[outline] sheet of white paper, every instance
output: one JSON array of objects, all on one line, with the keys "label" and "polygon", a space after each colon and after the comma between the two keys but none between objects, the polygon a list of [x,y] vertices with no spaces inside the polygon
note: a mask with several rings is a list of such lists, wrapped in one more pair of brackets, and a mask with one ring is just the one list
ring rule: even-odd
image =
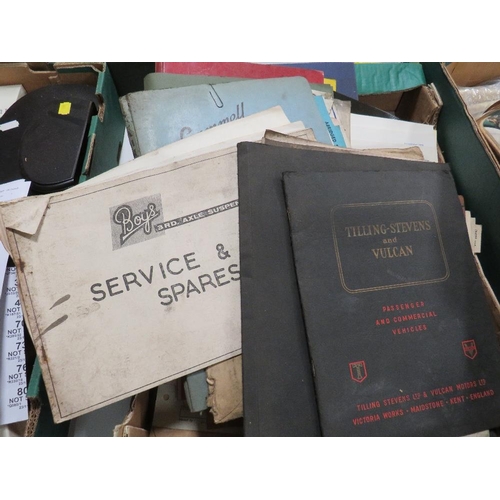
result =
[{"label": "sheet of white paper", "polygon": [[0,86],[0,117],[18,100],[26,94],[24,87],[19,84],[17,85],[12,85]]},{"label": "sheet of white paper", "polygon": [[[0,202],[3,202],[27,196],[31,183],[22,179],[20,180],[11,182],[0,185]],[[6,266],[8,259],[8,253],[0,242],[0,290],[2,289]]]},{"label": "sheet of white paper", "polygon": [[218,126],[204,131],[168,145],[137,158],[133,162],[127,162],[77,186],[73,189],[83,188],[125,175],[141,171],[150,167],[152,163],[156,165],[166,162],[179,161],[187,157],[206,153],[218,149],[229,147],[243,140],[254,140],[262,138],[263,134],[266,129],[278,130],[283,133],[289,133],[305,127],[302,122],[298,122],[291,128],[280,128],[291,124],[280,105],[261,112],[251,115],[242,119]]},{"label": "sheet of white paper", "polygon": [[356,149],[383,148],[404,148],[412,146],[417,146],[421,149],[425,159],[429,161],[438,162],[437,145],[437,139],[436,130],[430,125],[391,119],[351,114],[351,148]]},{"label": "sheet of white paper", "polygon": [[134,158],[130,142],[127,131],[125,128],[121,152],[120,151],[119,165],[126,163],[133,160]]}]

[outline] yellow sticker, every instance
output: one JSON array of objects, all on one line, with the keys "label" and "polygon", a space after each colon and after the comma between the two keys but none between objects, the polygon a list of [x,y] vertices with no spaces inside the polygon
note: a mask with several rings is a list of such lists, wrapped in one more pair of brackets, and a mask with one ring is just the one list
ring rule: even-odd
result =
[{"label": "yellow sticker", "polygon": [[69,102],[61,102],[59,105],[59,107],[58,114],[62,115],[66,115],[70,114],[71,107],[71,103]]},{"label": "yellow sticker", "polygon": [[336,90],[336,83],[337,83],[335,79],[333,79],[325,78],[324,81],[325,84],[329,84],[333,89],[335,92]]}]

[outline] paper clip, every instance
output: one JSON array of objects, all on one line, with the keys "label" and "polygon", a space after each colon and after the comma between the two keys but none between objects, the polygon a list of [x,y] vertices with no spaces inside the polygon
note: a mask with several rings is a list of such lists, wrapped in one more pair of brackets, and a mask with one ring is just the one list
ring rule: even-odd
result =
[{"label": "paper clip", "polygon": [[213,86],[214,85],[209,84],[216,96],[217,96],[218,102],[217,101],[212,93],[212,91],[210,91],[210,95],[214,101],[215,105],[219,108],[222,108],[224,105],[220,97],[217,93]]}]

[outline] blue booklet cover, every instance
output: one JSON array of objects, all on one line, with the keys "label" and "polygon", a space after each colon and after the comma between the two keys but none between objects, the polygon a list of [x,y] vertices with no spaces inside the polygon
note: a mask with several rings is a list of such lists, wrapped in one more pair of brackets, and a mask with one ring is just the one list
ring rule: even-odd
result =
[{"label": "blue booklet cover", "polygon": [[211,85],[199,85],[170,89],[135,92],[122,97],[120,101],[131,143],[135,156],[139,156],[204,130],[280,105],[290,121],[302,121],[306,127],[312,129],[317,140],[326,144],[331,144],[328,131],[318,109],[309,84],[303,77],[288,77],[272,79],[258,79]]},{"label": "blue booklet cover", "polygon": [[358,96],[356,76],[355,66],[353,62],[300,62],[296,63],[291,63],[283,64],[284,66],[288,66],[307,69],[315,69],[315,70],[323,71],[325,79],[332,79],[336,80],[336,91],[344,95],[357,100]]},{"label": "blue booklet cover", "polygon": [[327,128],[332,144],[339,147],[347,147],[343,136],[342,131],[340,126],[334,124],[329,114],[329,112],[324,101],[323,97],[319,96],[314,96],[318,108]]}]

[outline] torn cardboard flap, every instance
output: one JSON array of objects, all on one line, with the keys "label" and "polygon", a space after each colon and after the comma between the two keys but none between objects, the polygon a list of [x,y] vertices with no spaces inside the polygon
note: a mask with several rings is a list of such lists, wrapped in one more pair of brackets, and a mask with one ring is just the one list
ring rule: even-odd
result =
[{"label": "torn cardboard flap", "polygon": [[396,110],[396,115],[402,120],[432,125],[436,126],[442,106],[442,101],[435,87],[430,85],[424,85],[404,93],[401,98]]},{"label": "torn cardboard flap", "polygon": [[201,436],[237,436],[242,434],[241,421],[233,421],[218,425],[207,410],[199,412],[191,412],[188,405],[182,390],[182,382],[180,379],[175,381],[164,384],[158,387],[150,437]]},{"label": "torn cardboard flap", "polygon": [[388,93],[378,94],[364,95],[359,97],[360,102],[361,102],[392,114],[395,114],[395,112],[403,95],[403,91],[397,91]]},{"label": "torn cardboard flap", "polygon": [[[105,65],[107,63],[99,62],[80,62],[76,63],[72,62],[56,62],[53,66],[55,70],[66,69],[72,69],[79,68],[87,66],[96,72],[100,72],[104,71]],[[33,65],[33,62],[28,64]]]},{"label": "torn cardboard flap", "polygon": [[445,66],[447,71],[456,85],[458,86],[467,87],[474,86],[496,79],[500,77],[500,62],[453,62]]},{"label": "torn cardboard flap", "polygon": [[442,101],[434,85],[422,85],[409,90],[380,94],[374,94],[360,97],[361,101],[372,106],[390,113],[402,120],[428,124],[436,126],[442,106]]},{"label": "torn cardboard flap", "polygon": [[122,423],[114,427],[113,437],[146,437],[149,435],[147,419],[150,403],[150,392],[148,391],[137,394],[133,399],[130,410]]},{"label": "torn cardboard flap", "polygon": [[[78,83],[91,85],[95,87],[97,83],[98,73],[104,68],[103,63],[55,63],[52,70],[45,65],[38,65],[31,63],[22,62],[20,63],[0,63],[0,85],[9,85],[22,83],[27,93],[45,86],[49,85],[65,83]],[[73,72],[67,70],[74,69],[85,69],[88,68],[89,72]]]},{"label": "torn cardboard flap", "polygon": [[209,395],[207,399],[207,403],[214,418],[214,422],[218,424],[239,418],[243,416],[243,397],[242,374],[242,357],[241,355],[209,367],[206,370]]},{"label": "torn cardboard flap", "polygon": [[494,323],[498,340],[500,341],[500,304],[484,273],[483,269],[477,255],[474,255],[474,260],[476,264],[481,280],[485,293],[488,304],[492,313]]}]

